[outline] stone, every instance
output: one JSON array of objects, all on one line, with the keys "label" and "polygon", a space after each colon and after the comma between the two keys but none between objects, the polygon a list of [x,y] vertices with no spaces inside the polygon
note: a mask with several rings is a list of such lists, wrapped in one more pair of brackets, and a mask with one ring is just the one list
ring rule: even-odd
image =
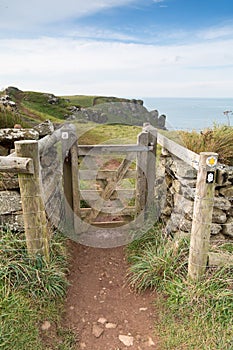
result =
[{"label": "stone", "polygon": [[222,226],[219,224],[213,223],[211,226],[211,235],[215,235],[219,234],[222,229]]},{"label": "stone", "polygon": [[20,211],[22,210],[21,201],[21,197],[18,191],[0,191],[0,215],[7,214],[9,214]]},{"label": "stone", "polygon": [[222,224],[226,222],[227,221],[227,217],[225,212],[220,209],[214,208],[213,212],[212,221],[213,223]]},{"label": "stone", "polygon": [[51,135],[54,131],[54,127],[52,122],[49,120],[47,120],[43,122],[34,127],[34,131],[35,129],[39,134],[40,138],[41,138],[47,135]]},{"label": "stone", "polygon": [[100,317],[97,322],[101,324],[105,324],[107,321],[107,319],[103,317]]},{"label": "stone", "polygon": [[172,168],[171,169],[175,175],[175,176],[184,178],[193,179],[197,177],[197,171],[192,167],[188,165],[183,161],[175,157],[173,157],[173,163],[170,168]]},{"label": "stone", "polygon": [[22,213],[18,212],[16,213],[4,215],[0,215],[0,229],[4,229],[7,228],[13,232],[24,232],[24,222]]},{"label": "stone", "polygon": [[226,183],[228,179],[228,173],[226,169],[217,169],[216,174],[216,184],[221,186],[222,185]]},{"label": "stone", "polygon": [[225,197],[226,198],[230,200],[232,200],[233,198],[233,186],[228,186],[230,187],[224,187],[219,190],[219,193]]},{"label": "stone", "polygon": [[174,213],[182,214],[189,219],[193,220],[192,219],[193,213],[193,208],[194,202],[187,199],[181,195],[177,193],[174,196]]},{"label": "stone", "polygon": [[19,183],[17,174],[7,173],[3,173],[5,174],[0,174],[0,191],[11,190],[15,189],[19,189]]},{"label": "stone", "polygon": [[7,156],[9,152],[8,148],[4,147],[0,145],[0,156]]},{"label": "stone", "polygon": [[86,347],[86,343],[82,342],[80,344],[80,349],[85,349]]},{"label": "stone", "polygon": [[165,182],[167,187],[170,188],[172,186],[173,182],[172,177],[167,175],[166,173],[165,178]]},{"label": "stone", "polygon": [[196,186],[196,179],[192,179],[180,177],[177,177],[177,179],[181,184],[182,186],[191,188],[195,188]]},{"label": "stone", "polygon": [[233,237],[233,217],[232,217],[228,218],[228,219],[223,228],[223,234],[228,236]]},{"label": "stone", "polygon": [[192,222],[186,219],[183,215],[176,213],[172,213],[171,217],[168,221],[166,228],[166,232],[168,233],[180,231],[180,230],[186,232],[191,232]]},{"label": "stone", "polygon": [[160,115],[158,119],[158,123],[157,127],[161,129],[165,129],[166,117],[167,116],[163,114],[161,115]]},{"label": "stone", "polygon": [[231,207],[231,203],[228,199],[221,197],[215,197],[214,200],[214,207],[222,210],[229,210]]},{"label": "stone", "polygon": [[217,242],[224,241],[226,240],[226,236],[225,236],[221,233],[215,235],[211,235],[210,239],[212,243],[213,242],[215,245],[216,243]]},{"label": "stone", "polygon": [[93,324],[92,330],[92,334],[97,338],[98,338],[103,334],[104,330],[103,328],[96,324]]},{"label": "stone", "polygon": [[117,324],[113,323],[109,323],[111,322],[105,324],[105,328],[110,329],[115,329],[117,326]]},{"label": "stone", "polygon": [[44,331],[48,330],[51,326],[51,323],[48,321],[44,321],[42,325],[41,326],[41,330]]},{"label": "stone", "polygon": [[148,337],[147,346],[152,347],[150,346],[155,346],[155,344],[151,337]]},{"label": "stone", "polygon": [[162,208],[161,214],[166,216],[170,216],[172,213],[172,208],[170,206],[166,206],[163,210]]},{"label": "stone", "polygon": [[226,211],[227,215],[228,216],[232,217],[233,215],[233,206],[228,210]]},{"label": "stone", "polygon": [[0,142],[3,146],[8,145],[9,145],[13,146],[14,142],[20,140],[38,140],[39,138],[39,134],[36,130],[32,129],[13,129],[7,128],[5,129],[0,129]]},{"label": "stone", "polygon": [[170,189],[174,192],[172,193],[176,193],[180,194],[187,199],[192,200],[194,200],[195,196],[195,188],[194,188],[187,186],[182,185],[180,181],[176,180],[173,181],[172,189]]},{"label": "stone", "polygon": [[119,335],[119,337],[118,337],[121,342],[126,346],[128,347],[133,346],[133,344],[134,338],[132,336],[124,335]]}]

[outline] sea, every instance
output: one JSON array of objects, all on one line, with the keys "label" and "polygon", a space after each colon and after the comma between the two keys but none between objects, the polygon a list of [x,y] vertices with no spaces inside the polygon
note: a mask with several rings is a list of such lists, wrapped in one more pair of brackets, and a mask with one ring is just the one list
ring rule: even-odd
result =
[{"label": "sea", "polygon": [[[169,130],[195,130],[199,131],[209,127],[213,127],[215,124],[220,125],[229,125],[233,126],[233,98],[179,98],[143,97],[144,105],[149,111],[157,109],[160,115],[165,113],[166,117],[166,128]],[[229,112],[224,114],[227,110]]]}]

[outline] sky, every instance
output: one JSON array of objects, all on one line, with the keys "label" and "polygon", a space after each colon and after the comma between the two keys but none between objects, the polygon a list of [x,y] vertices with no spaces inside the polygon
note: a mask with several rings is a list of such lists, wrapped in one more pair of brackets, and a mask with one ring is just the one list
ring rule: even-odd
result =
[{"label": "sky", "polygon": [[0,0],[0,90],[12,85],[24,91],[28,90],[54,93],[56,95],[102,95],[132,98],[155,97],[232,97],[233,91],[233,0],[68,0],[64,1],[46,0]]}]

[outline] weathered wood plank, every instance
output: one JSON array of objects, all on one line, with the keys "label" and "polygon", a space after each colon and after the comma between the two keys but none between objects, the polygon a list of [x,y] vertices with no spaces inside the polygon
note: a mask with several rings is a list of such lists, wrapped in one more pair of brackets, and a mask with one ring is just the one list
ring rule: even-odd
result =
[{"label": "weathered wood plank", "polygon": [[80,145],[78,146],[79,150],[79,155],[81,156],[86,155],[93,156],[98,154],[111,153],[117,153],[146,152],[151,148],[148,147],[135,144],[131,144],[133,145]]},{"label": "weathered wood plank", "polygon": [[[135,196],[135,189],[117,189],[117,191],[114,191],[111,196],[110,199],[113,200],[118,198],[123,199],[129,199],[129,200]],[[100,190],[80,190],[80,197],[85,200],[89,202],[93,202],[98,200],[101,195],[102,191]]]},{"label": "weathered wood plank", "polygon": [[74,226],[73,204],[73,198],[72,177],[72,170],[71,157],[71,153],[66,149],[70,150],[69,149],[66,143],[67,139],[63,139],[65,140],[62,140],[62,151],[63,157],[62,155],[63,163],[63,180],[64,198],[65,220],[65,229],[68,230],[72,230]]},{"label": "weathered wood plank", "polygon": [[[82,180],[96,180],[113,179],[116,174],[116,171],[112,170],[100,170],[96,171],[90,170],[79,170],[79,179]],[[136,170],[128,170],[125,175],[125,178],[136,178]]]},{"label": "weathered wood plank", "polygon": [[98,227],[98,228],[100,227],[105,229],[109,228],[113,228],[121,226],[124,226],[126,223],[126,217],[124,220],[114,221],[108,221],[92,222],[92,226]]},{"label": "weathered wood plank", "polygon": [[[216,153],[202,152],[200,155],[200,160],[196,188],[196,192],[194,206],[193,220],[192,225],[190,246],[188,270],[188,276],[194,280],[199,280],[204,274],[206,270],[209,247],[210,233],[211,229],[213,208],[215,187],[215,181],[216,166],[208,167],[208,158],[211,157],[216,160],[218,156]],[[208,171],[212,172],[210,179],[213,182],[208,182]]]},{"label": "weathered wood plank", "polygon": [[[106,212],[104,211],[105,209],[104,207],[100,209],[104,210],[102,211],[104,212],[100,211],[97,213],[101,215],[108,216],[112,215],[112,214],[120,217],[123,216],[132,216],[135,212],[135,206],[131,206],[133,207],[127,207],[121,208],[123,207],[115,208],[117,207],[112,208],[108,207],[106,208]],[[80,211],[81,217],[83,218],[87,217],[92,211],[92,208],[81,208]],[[119,212],[116,210],[119,209]]]},{"label": "weathered wood plank", "polygon": [[184,147],[169,139],[163,135],[159,133],[157,135],[157,142],[163,147],[171,153],[185,162],[197,170],[198,170],[198,166],[200,158],[199,155],[192,151],[191,151]]},{"label": "weathered wood plank", "polygon": [[[144,154],[138,151],[137,156],[137,162],[136,160],[137,167],[136,188],[136,214],[138,215],[145,209],[147,197],[147,171],[148,157],[148,153]],[[138,145],[143,146],[148,146],[149,142],[149,136],[148,132],[144,131],[138,135]]]},{"label": "weathered wood plank", "polygon": [[[73,207],[74,215],[76,216],[80,216],[80,196],[79,185],[78,166],[78,148],[76,142],[71,148],[70,152],[71,154],[71,163],[72,181],[72,185],[73,203]],[[74,224],[76,222],[74,217]],[[76,228],[75,231],[76,233]]]},{"label": "weathered wood plank", "polygon": [[34,168],[33,161],[31,158],[19,157],[4,157],[0,156],[0,172],[16,173],[33,174],[34,172]]},{"label": "weathered wood plank", "polygon": [[152,149],[148,152],[147,165],[147,195],[146,206],[146,210],[149,210],[154,200],[155,187],[156,167],[156,159],[157,139],[157,131],[153,126],[145,124],[143,128],[144,131],[148,132],[149,136],[148,137],[149,147],[150,145]]},{"label": "weathered wood plank", "polygon": [[90,213],[86,216],[86,220],[89,222],[93,221],[98,215],[104,205],[105,201],[109,200],[112,194],[115,190],[117,186],[118,183],[123,179],[131,164],[133,159],[136,157],[133,153],[129,153],[125,159],[122,162],[116,172],[116,174],[114,178],[108,182],[108,183],[102,192],[101,196],[95,204],[95,208],[92,208]]}]

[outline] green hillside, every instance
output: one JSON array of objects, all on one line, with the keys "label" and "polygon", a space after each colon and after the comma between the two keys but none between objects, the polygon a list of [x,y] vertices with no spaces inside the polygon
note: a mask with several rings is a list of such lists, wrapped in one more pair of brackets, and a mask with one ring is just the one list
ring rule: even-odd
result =
[{"label": "green hillside", "polygon": [[[47,119],[51,120],[53,123],[58,124],[62,122],[75,114],[75,120],[83,122],[93,121],[99,123],[104,123],[96,119],[92,120],[92,113],[98,113],[94,110],[102,104],[113,102],[131,102],[135,104],[142,105],[144,101],[138,100],[132,100],[114,97],[77,95],[71,96],[56,96],[50,93],[45,93],[30,91],[22,91],[14,87],[9,87],[0,93],[0,98],[4,96],[8,96],[9,100],[15,102],[16,106],[13,108],[0,104],[0,128],[9,127],[13,127],[15,123],[19,123],[25,127],[32,126]],[[118,123],[123,121],[122,117],[111,116],[110,121],[109,118],[105,118],[105,122],[111,122]],[[77,113],[82,110],[87,111],[88,116],[83,112]],[[139,125],[142,121],[138,121]]]}]

